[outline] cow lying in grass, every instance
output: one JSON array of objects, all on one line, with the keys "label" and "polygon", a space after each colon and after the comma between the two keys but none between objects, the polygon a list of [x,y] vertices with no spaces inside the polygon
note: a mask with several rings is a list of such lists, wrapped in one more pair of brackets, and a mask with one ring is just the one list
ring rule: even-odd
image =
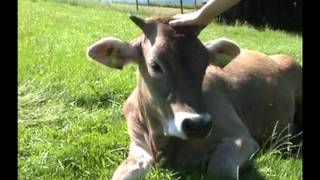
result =
[{"label": "cow lying in grass", "polygon": [[[113,175],[113,180],[126,179],[137,179],[145,176],[149,169],[156,163],[164,167],[175,169],[204,169],[209,177],[237,179],[239,171],[245,167],[259,149],[259,145],[271,135],[277,121],[279,129],[289,126],[290,133],[298,133],[301,129],[302,67],[289,56],[285,55],[276,55],[268,56],[259,52],[241,49],[236,43],[224,38],[218,39],[204,45],[197,39],[202,27],[189,26],[172,28],[168,23],[169,19],[153,19],[145,20],[132,16],[131,20],[143,31],[143,36],[133,43],[128,43],[112,37],[107,37],[93,44],[88,50],[88,56],[100,63],[113,68],[121,69],[126,63],[138,63],[138,82],[137,86],[125,103],[124,111],[131,140],[129,156],[118,168]],[[221,64],[222,57],[226,60],[227,64]]]}]

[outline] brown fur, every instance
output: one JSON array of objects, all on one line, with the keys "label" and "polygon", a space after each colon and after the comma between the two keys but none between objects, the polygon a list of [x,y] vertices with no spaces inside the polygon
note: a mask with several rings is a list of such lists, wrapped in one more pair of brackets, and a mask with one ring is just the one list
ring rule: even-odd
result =
[{"label": "brown fur", "polygon": [[[275,125],[278,124],[278,130],[281,130],[289,125],[293,126],[295,132],[300,131],[302,122],[301,102],[302,98],[302,68],[293,58],[287,55],[276,55],[268,56],[262,53],[250,50],[237,49],[237,45],[225,43],[218,48],[219,53],[226,53],[232,56],[232,61],[220,67],[217,59],[212,59],[216,52],[210,52],[199,40],[197,36],[203,27],[190,27],[174,28],[168,25],[169,19],[143,20],[135,17],[131,19],[145,32],[143,36],[129,46],[117,40],[106,40],[106,43],[111,42],[110,46],[126,47],[138,64],[138,85],[134,91],[127,100],[124,107],[124,113],[127,121],[130,138],[134,145],[130,149],[128,160],[119,167],[112,179],[134,179],[146,172],[143,164],[151,165],[158,164],[165,167],[176,169],[184,169],[189,168],[206,170],[209,177],[227,177],[233,179],[237,178],[238,167],[244,168],[258,150],[260,145],[272,134]],[[183,140],[179,138],[164,135],[164,125],[169,118],[171,114],[178,111],[193,112],[208,112],[213,119],[212,132],[206,137],[195,139]],[[155,76],[150,65],[154,60],[158,61],[164,69],[168,78]],[[91,57],[96,58],[94,51],[101,52],[110,45],[101,43],[93,46],[89,52]],[[137,158],[135,153],[145,153],[150,155],[152,160],[145,158]],[[133,150],[137,147],[144,149],[138,152]],[[133,167],[138,168],[133,171],[127,171]],[[97,60],[104,63],[104,59]],[[107,61],[110,55],[106,54]]]}]

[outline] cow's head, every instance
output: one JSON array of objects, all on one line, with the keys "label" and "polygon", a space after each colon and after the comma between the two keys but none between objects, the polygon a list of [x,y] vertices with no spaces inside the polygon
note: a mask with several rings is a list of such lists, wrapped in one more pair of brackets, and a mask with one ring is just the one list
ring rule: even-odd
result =
[{"label": "cow's head", "polygon": [[221,43],[212,43],[204,46],[197,37],[202,28],[197,26],[171,27],[168,23],[170,19],[156,19],[144,20],[131,15],[131,19],[143,32],[143,36],[133,43],[127,43],[112,37],[105,38],[93,44],[88,50],[88,56],[100,63],[113,68],[121,69],[127,63],[132,62],[136,62],[139,67],[140,78],[139,79],[140,97],[144,102],[141,108],[145,109],[151,125],[154,124],[160,124],[163,135],[179,137],[183,139],[200,138],[207,136],[212,128],[212,120],[205,107],[202,95],[202,80],[210,59],[212,60],[215,53],[221,52]]}]

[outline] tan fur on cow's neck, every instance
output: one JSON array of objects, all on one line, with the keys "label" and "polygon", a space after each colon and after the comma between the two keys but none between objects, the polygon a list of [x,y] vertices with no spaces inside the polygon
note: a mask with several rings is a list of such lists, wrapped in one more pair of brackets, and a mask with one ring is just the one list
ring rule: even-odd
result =
[{"label": "tan fur on cow's neck", "polygon": [[146,85],[144,80],[140,73],[143,73],[138,68],[137,73],[137,77],[138,81],[137,88],[137,95],[136,99],[137,101],[138,109],[134,109],[139,112],[141,118],[139,118],[138,122],[133,122],[135,123],[142,124],[136,127],[145,127],[142,129],[137,129],[135,132],[137,133],[133,136],[137,136],[142,137],[138,140],[142,140],[148,147],[153,157],[156,158],[157,150],[158,149],[156,146],[155,137],[160,136],[163,134],[163,129],[159,119],[156,114],[152,114],[158,111],[157,105],[154,102],[154,100],[150,92],[150,91]]}]

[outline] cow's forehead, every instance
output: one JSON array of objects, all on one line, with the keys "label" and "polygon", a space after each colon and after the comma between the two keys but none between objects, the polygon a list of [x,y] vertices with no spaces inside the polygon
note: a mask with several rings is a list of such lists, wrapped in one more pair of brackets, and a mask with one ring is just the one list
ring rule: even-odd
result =
[{"label": "cow's forehead", "polygon": [[[143,43],[143,49],[146,61],[158,60],[165,61],[169,61],[173,63],[169,66],[177,66],[175,62],[184,64],[187,63],[193,66],[195,64],[202,64],[205,66],[208,54],[205,50],[205,48],[197,37],[197,35],[194,31],[194,27],[189,26],[176,28],[169,25],[169,19],[152,19],[145,22],[153,28],[153,30],[147,29],[153,34],[145,34]],[[202,68],[198,68],[198,70],[202,70]]]},{"label": "cow's forehead", "polygon": [[189,32],[193,32],[194,28],[195,27],[189,26],[185,26],[173,27],[170,25],[169,24],[170,18],[161,18],[159,19],[151,19],[146,21],[146,23],[150,24],[154,24],[151,27],[155,28],[153,32],[156,33],[153,35],[158,36],[162,36],[163,38],[167,38],[167,40],[183,39],[188,37],[192,37],[196,38],[198,36]]}]

